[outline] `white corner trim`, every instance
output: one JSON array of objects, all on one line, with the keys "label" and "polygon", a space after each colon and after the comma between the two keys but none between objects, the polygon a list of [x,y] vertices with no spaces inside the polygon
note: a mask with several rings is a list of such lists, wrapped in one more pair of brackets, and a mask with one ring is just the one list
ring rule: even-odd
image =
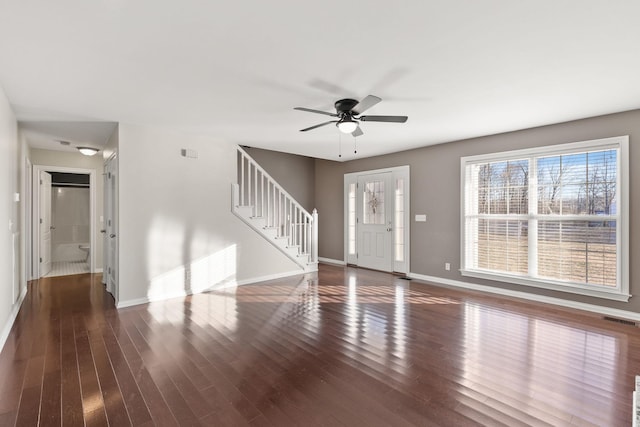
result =
[{"label": "white corner trim", "polygon": [[235,279],[221,282],[204,289],[198,290],[182,290],[178,292],[151,295],[146,297],[128,300],[120,301],[116,304],[116,308],[118,309],[159,301],[175,298],[179,298],[194,294],[205,293],[210,291],[251,284],[255,284],[260,282],[298,275],[302,275],[311,273],[315,273],[315,271],[307,272],[299,270],[285,272],[245,279],[237,281]]},{"label": "white corner trim", "polygon": [[341,260],[329,259],[331,258],[318,257],[318,261],[324,263],[330,264],[341,265],[343,266],[346,265],[346,262]]},{"label": "white corner trim", "polygon": [[137,305],[144,304],[150,302],[150,301],[148,297],[144,297],[144,298],[120,301],[116,304],[116,308],[119,309]]},{"label": "white corner trim", "polygon": [[21,294],[17,302],[13,306],[12,311],[4,326],[0,335],[0,352],[2,351],[11,331],[12,328],[27,293],[27,289],[25,285],[21,289]]},{"label": "white corner trim", "polygon": [[426,275],[415,273],[409,273],[410,279],[416,279],[452,287],[468,289],[483,292],[507,296],[570,308],[621,318],[640,321],[640,313],[623,310],[558,298],[534,294],[472,283]]}]

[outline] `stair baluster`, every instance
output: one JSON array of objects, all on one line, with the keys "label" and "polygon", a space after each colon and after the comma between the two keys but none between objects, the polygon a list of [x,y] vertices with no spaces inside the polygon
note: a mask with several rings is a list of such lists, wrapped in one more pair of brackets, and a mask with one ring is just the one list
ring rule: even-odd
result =
[{"label": "stair baluster", "polygon": [[238,183],[233,185],[233,212],[277,247],[290,258],[307,271],[317,271],[318,251],[318,216],[315,208],[311,214],[306,210],[294,199],[265,171],[242,148],[238,147]]}]

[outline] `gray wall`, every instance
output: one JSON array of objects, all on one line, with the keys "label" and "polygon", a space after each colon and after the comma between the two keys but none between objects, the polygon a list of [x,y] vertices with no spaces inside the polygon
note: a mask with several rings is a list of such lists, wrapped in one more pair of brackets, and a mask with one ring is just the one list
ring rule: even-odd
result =
[{"label": "gray wall", "polygon": [[[315,178],[315,202],[320,215],[319,225],[320,229],[319,256],[343,261],[343,175],[347,173],[396,166],[411,165],[411,271],[415,273],[534,293],[632,311],[640,312],[640,295],[633,298],[627,303],[623,303],[478,279],[465,278],[459,273],[460,263],[460,157],[479,154],[625,135],[630,136],[630,219],[640,214],[640,172],[635,168],[640,162],[640,149],[636,145],[640,138],[640,110],[627,112],[490,136],[454,142],[376,157],[342,163],[316,159]],[[640,294],[640,284],[635,278],[640,278],[640,229],[630,220],[630,294]],[[417,223],[413,222],[414,214],[427,213],[427,222]],[[451,262],[451,271],[444,271],[444,262]]]},{"label": "gray wall", "polygon": [[315,163],[313,158],[261,149],[246,147],[245,151],[295,199],[310,213],[315,207]]}]

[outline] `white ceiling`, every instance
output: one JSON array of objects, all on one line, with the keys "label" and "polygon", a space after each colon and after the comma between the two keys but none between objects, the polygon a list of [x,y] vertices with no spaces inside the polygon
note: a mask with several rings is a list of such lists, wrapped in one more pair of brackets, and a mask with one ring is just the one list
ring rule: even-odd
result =
[{"label": "white ceiling", "polygon": [[[148,0],[4,0],[0,5],[0,81],[20,121],[100,121],[179,126],[245,145],[337,160],[339,133],[333,125],[302,134],[298,130],[327,120],[325,116],[292,110],[295,105],[331,111],[335,99],[375,94],[384,100],[366,113],[410,116],[407,124],[362,123],[364,135],[358,138],[358,158],[466,138],[640,108],[640,24],[640,2],[633,0],[552,0],[381,1],[335,1],[311,2],[288,0],[222,2],[198,0],[168,1]],[[343,136],[343,160],[352,158],[353,137]]]},{"label": "white ceiling", "polygon": [[[112,122],[66,121],[20,121],[21,128],[31,147],[39,149],[44,149],[62,151],[77,152],[77,147],[91,147],[100,149],[105,146],[109,138],[118,124]],[[61,144],[62,141],[69,144]]]}]

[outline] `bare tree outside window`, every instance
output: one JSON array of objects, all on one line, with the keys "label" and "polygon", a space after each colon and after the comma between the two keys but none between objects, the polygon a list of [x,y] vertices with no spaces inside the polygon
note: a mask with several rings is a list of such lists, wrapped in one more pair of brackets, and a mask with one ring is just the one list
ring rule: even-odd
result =
[{"label": "bare tree outside window", "polygon": [[[476,202],[478,219],[470,222],[477,232],[475,268],[526,275],[530,274],[528,262],[531,249],[537,258],[535,276],[571,282],[615,286],[617,282],[617,253],[616,238],[617,150],[601,150],[521,159],[514,159],[484,163],[473,166],[476,174],[471,182],[477,183]],[[537,204],[532,215],[529,210],[529,191],[537,191]],[[532,221],[536,221],[534,244],[533,248],[527,234]],[[530,167],[535,167],[536,187],[531,188]],[[594,220],[596,216],[603,216],[602,220]]]}]

